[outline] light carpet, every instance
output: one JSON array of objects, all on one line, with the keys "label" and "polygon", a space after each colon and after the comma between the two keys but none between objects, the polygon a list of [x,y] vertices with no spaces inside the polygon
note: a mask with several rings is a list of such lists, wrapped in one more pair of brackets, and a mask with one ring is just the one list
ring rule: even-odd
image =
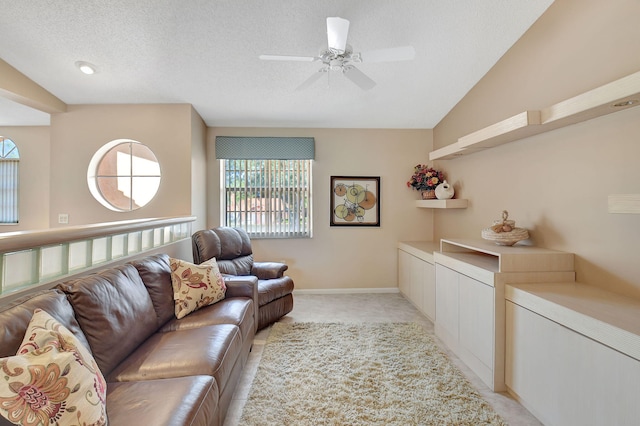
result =
[{"label": "light carpet", "polygon": [[240,420],[239,425],[386,425],[507,425],[440,350],[420,325],[413,323],[275,323],[271,330]]}]

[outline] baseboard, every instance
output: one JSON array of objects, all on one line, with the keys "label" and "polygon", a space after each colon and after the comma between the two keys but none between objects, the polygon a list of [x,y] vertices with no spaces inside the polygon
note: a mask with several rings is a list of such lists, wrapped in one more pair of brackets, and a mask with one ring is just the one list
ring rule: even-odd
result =
[{"label": "baseboard", "polygon": [[300,294],[362,294],[385,293],[399,293],[399,289],[396,287],[392,288],[343,288],[321,289],[294,289],[293,295]]}]

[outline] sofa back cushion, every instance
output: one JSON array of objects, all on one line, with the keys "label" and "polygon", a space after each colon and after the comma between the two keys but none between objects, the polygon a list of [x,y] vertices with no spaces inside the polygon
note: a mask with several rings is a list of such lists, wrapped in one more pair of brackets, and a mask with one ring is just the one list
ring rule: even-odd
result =
[{"label": "sofa back cushion", "polygon": [[89,347],[87,339],[75,318],[73,309],[64,293],[56,289],[46,290],[27,295],[5,305],[0,306],[0,357],[6,357],[15,355],[23,340],[27,329],[34,313],[35,309],[39,308],[47,312],[70,331],[85,347]]},{"label": "sofa back cushion", "polygon": [[201,263],[215,257],[221,273],[233,275],[250,275],[253,262],[251,243],[250,239],[246,231],[242,228],[224,227],[219,227],[208,230],[201,230],[193,234],[192,239],[194,263]]},{"label": "sofa back cushion", "polygon": [[174,317],[175,304],[173,294],[169,257],[166,253],[148,256],[139,260],[132,261],[131,263],[137,270],[151,298],[157,317],[158,328]]},{"label": "sofa back cushion", "polygon": [[138,346],[158,329],[157,318],[152,301],[136,268],[131,263],[107,269],[101,272],[60,284],[59,288],[65,292],[75,311],[77,320],[87,339],[95,359],[105,377]]}]

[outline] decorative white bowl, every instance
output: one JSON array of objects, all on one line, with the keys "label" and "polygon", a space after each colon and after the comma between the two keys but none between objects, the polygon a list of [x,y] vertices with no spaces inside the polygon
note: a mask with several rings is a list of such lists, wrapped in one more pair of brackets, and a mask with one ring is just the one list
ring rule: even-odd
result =
[{"label": "decorative white bowl", "polygon": [[512,231],[496,233],[490,228],[483,229],[481,234],[483,239],[495,242],[498,245],[507,246],[511,246],[519,241],[529,239],[529,234],[526,228],[513,228]]}]

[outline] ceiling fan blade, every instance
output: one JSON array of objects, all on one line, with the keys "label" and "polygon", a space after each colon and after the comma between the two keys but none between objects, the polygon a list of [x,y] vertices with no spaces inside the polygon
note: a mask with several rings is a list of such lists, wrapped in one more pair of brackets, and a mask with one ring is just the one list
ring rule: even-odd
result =
[{"label": "ceiling fan blade", "polygon": [[352,66],[348,67],[350,68],[345,68],[344,75],[358,86],[364,90],[368,90],[373,88],[376,84],[375,82],[358,69]]},{"label": "ceiling fan blade", "polygon": [[396,61],[413,60],[415,57],[415,49],[411,46],[404,46],[392,48],[382,49],[365,52],[360,53],[361,61],[369,63],[375,62]]},{"label": "ceiling fan blade", "polygon": [[328,46],[330,50],[340,53],[345,53],[349,27],[349,21],[339,17],[327,17],[327,28]]},{"label": "ceiling fan blade", "polygon": [[317,72],[312,75],[295,89],[297,91],[306,89],[318,80],[323,76],[326,75],[327,70],[323,68],[323,69],[318,70]]},{"label": "ceiling fan blade", "polygon": [[259,59],[264,60],[287,61],[295,61],[312,62],[319,59],[318,57],[297,56],[279,55],[259,55]]}]

